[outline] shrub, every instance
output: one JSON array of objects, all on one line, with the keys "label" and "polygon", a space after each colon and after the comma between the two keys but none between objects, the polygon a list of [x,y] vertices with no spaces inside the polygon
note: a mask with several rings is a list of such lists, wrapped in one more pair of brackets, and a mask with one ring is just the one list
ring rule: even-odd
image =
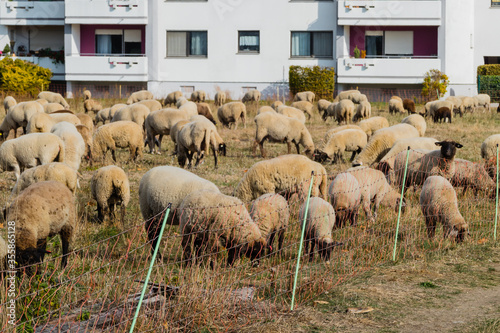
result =
[{"label": "shrub", "polygon": [[34,97],[35,96],[49,86],[52,73],[49,69],[44,68],[29,62],[18,59],[14,60],[10,57],[6,57],[0,61],[0,88],[3,90],[15,93],[23,94],[28,93]]},{"label": "shrub", "polygon": [[295,95],[296,93],[304,91],[311,91],[315,93],[317,99],[323,98],[326,99],[332,99],[335,86],[335,73],[333,67],[324,67],[316,66],[310,67],[294,66],[290,66],[289,71],[289,82],[290,92]]},{"label": "shrub", "polygon": [[478,66],[477,71],[477,75],[489,75],[500,76],[500,64],[490,64],[486,65]]},{"label": "shrub", "polygon": [[9,54],[11,50],[9,44],[6,44],[3,50],[3,54],[7,55],[8,54]]},{"label": "shrub", "polygon": [[436,69],[431,69],[425,74],[423,83],[422,92],[421,91],[422,96],[429,97],[429,98],[434,97],[438,98],[446,93],[449,83],[449,79],[446,74]]}]

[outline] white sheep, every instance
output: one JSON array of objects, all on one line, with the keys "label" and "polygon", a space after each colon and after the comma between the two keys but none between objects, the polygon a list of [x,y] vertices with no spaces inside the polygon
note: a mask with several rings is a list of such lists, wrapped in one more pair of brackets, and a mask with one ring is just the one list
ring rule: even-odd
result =
[{"label": "white sheep", "polygon": [[317,102],[317,106],[319,114],[323,116],[323,115],[327,110],[330,104],[333,104],[327,100],[323,99],[321,99]]},{"label": "white sheep", "polygon": [[9,110],[5,117],[0,125],[0,135],[3,141],[5,140],[11,130],[14,130],[17,137],[17,129],[22,126],[23,132],[25,135],[27,132],[27,126],[28,122],[33,115],[37,113],[44,113],[43,106],[37,102],[21,102],[16,105]]},{"label": "white sheep", "polygon": [[268,106],[263,106],[259,108],[257,112],[257,115],[261,113],[268,112],[276,113],[276,112],[272,107]]},{"label": "white sheep", "polygon": [[4,142],[0,147],[0,169],[4,171],[14,171],[17,180],[23,170],[55,161],[61,162],[65,162],[65,146],[63,141],[56,135],[49,133],[32,133]]},{"label": "white sheep", "polygon": [[130,154],[130,159],[135,161],[138,157],[142,157],[143,136],[142,129],[137,123],[130,121],[117,121],[112,123],[106,124],[98,128],[93,137],[92,158],[105,160],[107,151],[111,149],[113,161],[116,163],[116,159],[115,152],[116,148],[129,148]]},{"label": "white sheep", "polygon": [[471,97],[464,96],[462,99],[462,107],[463,105],[464,112],[468,112],[473,113],[475,110],[475,102],[473,98]]},{"label": "white sheep", "polygon": [[126,103],[128,105],[144,100],[150,100],[154,99],[154,97],[152,93],[146,90],[140,90],[142,91],[138,91],[131,94]]},{"label": "white sheep", "polygon": [[173,154],[177,154],[177,135],[182,128],[187,124],[191,122],[191,120],[181,120],[177,122],[176,122],[174,126],[170,129],[170,134],[169,134],[174,144],[174,150]]},{"label": "white sheep", "polygon": [[432,119],[433,119],[436,112],[438,110],[443,107],[446,107],[453,111],[454,105],[451,101],[445,100],[447,101],[433,101],[426,103],[425,108],[426,112],[426,116],[431,118]]},{"label": "white sheep", "polygon": [[335,121],[337,118],[337,113],[336,115],[337,109],[337,104],[338,106],[339,102],[332,102],[334,103],[330,103],[325,112],[323,112],[322,119],[326,122],[328,117],[330,117],[334,119]]},{"label": "white sheep", "polygon": [[364,102],[368,103],[367,95],[359,93],[361,94],[353,94],[350,99],[353,103],[359,104]]},{"label": "white sheep", "polygon": [[[75,115],[80,121],[81,125],[85,125],[93,134],[94,128],[94,123],[91,117],[88,115],[84,113],[76,113]],[[76,126],[80,125],[78,124],[74,125]]]},{"label": "white sheep", "polygon": [[68,187],[68,188],[72,193],[74,195],[79,187],[78,172],[73,168],[64,163],[56,162],[50,163],[34,167],[26,170],[21,174],[14,187],[11,194],[15,197],[22,191],[29,186],[34,183],[51,180],[56,181]]},{"label": "white sheep", "polygon": [[486,192],[490,197],[494,197],[496,188],[496,185],[492,178],[488,174],[484,165],[480,163],[475,163],[463,159],[455,158],[455,172],[449,182],[455,187],[463,187],[463,193],[464,195],[469,187],[473,189],[475,196],[480,191]]},{"label": "white sheep", "polygon": [[344,172],[337,175],[329,186],[328,191],[329,197],[336,214],[336,227],[343,227],[348,220],[351,226],[355,226],[359,212],[359,208],[361,201],[361,191],[360,186],[356,178],[352,174]]},{"label": "white sheep", "polygon": [[277,112],[278,113],[283,115],[287,117],[293,118],[298,120],[302,123],[305,124],[306,118],[304,112],[298,109],[293,107],[289,107],[285,105],[281,105],[283,106],[278,107]]},{"label": "white sheep", "polygon": [[65,99],[63,98],[61,94],[48,91],[43,91],[38,94],[37,98],[39,99],[43,99],[50,103],[58,103],[62,105],[65,109],[69,109],[69,105]]},{"label": "white sheep", "polygon": [[491,98],[490,97],[488,94],[479,94],[475,96],[477,101],[477,106],[481,106],[485,108],[486,111],[490,111]]},{"label": "white sheep", "polygon": [[86,147],[85,141],[79,132],[73,124],[66,122],[59,122],[52,127],[51,132],[52,133],[60,137],[63,141],[65,145],[65,156],[64,163],[76,170],[78,170],[83,156],[85,155]]},{"label": "white sheep", "polygon": [[306,101],[310,103],[313,103],[315,99],[315,95],[313,92],[309,91],[304,91],[306,92],[298,92],[294,97],[294,102],[301,101]]},{"label": "white sheep", "polygon": [[449,237],[459,242],[463,241],[468,232],[468,225],[459,211],[456,193],[449,181],[441,176],[432,176],[427,178],[422,188],[420,196],[420,206],[425,219],[428,237],[433,238],[435,234],[436,227],[436,223],[439,222],[443,224],[443,235],[445,238]]},{"label": "white sheep", "polygon": [[151,113],[148,107],[141,104],[135,103],[124,107],[118,110],[114,115],[111,122],[122,121],[132,121],[138,124],[141,128],[145,128],[144,124],[147,116]]},{"label": "white sheep", "polygon": [[257,145],[260,147],[261,155],[265,158],[266,152],[264,149],[264,141],[266,140],[278,142],[286,142],[289,155],[291,151],[291,144],[294,143],[298,154],[300,154],[300,149],[299,144],[305,148],[306,155],[311,156],[314,152],[315,147],[311,135],[303,123],[296,119],[287,117],[277,113],[266,112],[258,115],[254,118],[256,125],[256,130],[255,141],[253,147],[253,153],[255,154]]},{"label": "white sheep", "polygon": [[93,99],[88,99],[84,101],[84,107],[85,113],[88,113],[90,111],[95,112],[99,112],[103,108],[101,104],[97,100]]},{"label": "white sheep", "polygon": [[43,106],[49,103],[47,100],[43,99],[36,99],[38,100],[34,100]]},{"label": "white sheep", "polygon": [[84,100],[86,100],[91,99],[92,94],[90,93],[92,92],[88,90],[84,90],[83,93]]},{"label": "white sheep", "polygon": [[6,115],[12,107],[13,108],[17,103],[17,102],[14,97],[10,96],[6,96],[3,102],[4,110]]},{"label": "white sheep", "polygon": [[330,139],[333,135],[339,132],[344,130],[351,129],[361,130],[361,128],[359,126],[355,125],[343,125],[332,129],[328,130],[324,137],[321,148],[325,146],[325,145]]},{"label": "white sheep", "polygon": [[370,103],[366,101],[362,101],[356,108],[356,112],[353,118],[353,122],[356,122],[360,120],[370,118],[371,116],[371,105]]},{"label": "white sheep", "polygon": [[322,149],[315,151],[315,160],[319,162],[324,162],[328,157],[334,163],[338,161],[344,162],[343,155],[345,151],[352,152],[351,163],[354,159],[356,154],[361,152],[365,147],[367,143],[367,136],[365,132],[360,129],[345,129],[332,135],[329,140]]},{"label": "white sheep", "polygon": [[500,134],[494,134],[485,139],[481,145],[481,156],[484,160],[485,164],[485,167],[492,178],[496,177],[496,173],[497,153],[497,146],[500,145]]},{"label": "white sheep", "polygon": [[401,123],[405,123],[414,126],[418,131],[421,137],[425,136],[426,128],[426,123],[425,118],[418,114],[413,114],[409,116],[404,118],[401,122]]},{"label": "white sheep", "polygon": [[206,93],[205,91],[201,90],[196,90],[198,91],[194,91],[191,95],[191,101],[194,102],[205,102],[206,98],[207,98]]},{"label": "white sheep", "polygon": [[237,128],[240,117],[246,129],[246,107],[244,103],[238,102],[231,102],[225,104],[218,108],[217,116],[222,125],[226,127],[230,128],[233,123],[234,125],[234,129],[238,129]]},{"label": "white sheep", "polygon": [[273,108],[276,112],[278,108],[279,107],[284,104],[280,101],[274,101],[271,105],[272,109]]},{"label": "white sheep", "polygon": [[261,97],[261,93],[257,90],[254,89],[247,92],[245,94],[242,99],[242,103],[250,102],[254,102],[258,103],[259,102]]},{"label": "white sheep", "polygon": [[464,112],[464,108],[462,104],[462,100],[459,98],[455,96],[450,96],[446,98],[446,101],[448,101],[452,103],[453,104],[453,108],[451,110],[455,113],[459,113],[461,117],[462,116]]},{"label": "white sheep", "polygon": [[214,100],[215,106],[219,107],[226,103],[226,96],[225,92],[222,91],[218,91],[215,95]]},{"label": "white sheep", "polygon": [[189,101],[184,97],[180,97],[175,104],[176,104],[176,108],[178,109],[183,105]]},{"label": "white sheep", "polygon": [[198,107],[196,103],[189,101],[188,101],[178,108],[180,112],[181,111],[187,113],[189,116],[190,117],[198,115]]},{"label": "white sheep", "polygon": [[[158,153],[162,152],[161,151],[161,146],[162,140],[164,135],[169,135],[172,128],[178,121],[185,120],[189,120],[189,115],[181,110],[166,108],[168,109],[164,109],[152,112],[147,116],[145,123],[146,132],[147,136],[147,140],[149,147],[149,152],[154,154],[155,150],[155,143],[158,147]],[[158,140],[154,139],[158,134],[159,136]]]},{"label": "white sheep", "polygon": [[403,113],[405,112],[402,101],[401,101],[397,99],[393,99],[389,100],[389,112],[390,114],[395,113]]},{"label": "white sheep", "polygon": [[335,105],[335,112],[334,110],[336,122],[337,120],[338,124],[340,124],[344,122],[348,124],[351,120],[353,118],[354,112],[355,107],[353,102],[352,101],[348,99],[344,99],[339,102],[339,103]]},{"label": "white sheep", "polygon": [[309,119],[312,117],[313,117],[313,108],[314,108],[313,104],[307,101],[300,101],[296,102],[293,102],[290,106],[294,108],[298,109],[302,111],[307,115]]},{"label": "white sheep", "polygon": [[215,254],[225,247],[228,251],[227,265],[232,266],[235,260],[244,254],[252,260],[258,260],[264,252],[266,243],[257,225],[251,218],[243,203],[237,198],[225,195],[218,191],[204,190],[196,190],[186,196],[179,207],[181,211],[180,228],[182,235],[183,261],[188,262],[192,261],[191,248],[193,242],[195,256],[202,254]]},{"label": "white sheep", "polygon": [[384,117],[376,116],[378,117],[371,117],[371,118],[360,121],[358,125],[367,135],[369,138],[378,130],[389,127],[389,125],[388,120]]},{"label": "white sheep", "polygon": [[103,125],[104,124],[111,121],[112,117],[110,114],[110,112],[111,108],[106,108],[99,111],[97,112],[95,116],[94,123],[96,126],[100,121]]},{"label": "white sheep", "polygon": [[37,113],[32,116],[27,124],[27,133],[47,133],[51,131],[52,127],[56,124],[60,122],[68,122],[76,126],[81,123],[80,119],[75,115],[71,113],[53,113],[49,114],[43,113]]},{"label": "white sheep", "polygon": [[335,99],[334,102],[339,102],[342,100],[347,99],[352,100],[353,98],[353,96],[361,94],[359,90],[345,90],[347,91],[343,91],[339,92],[339,93]]},{"label": "white sheep", "polygon": [[97,204],[98,220],[103,222],[105,218],[105,213],[108,213],[110,221],[115,221],[115,214],[116,206],[120,204],[121,210],[121,216],[120,220],[123,227],[125,211],[130,199],[130,187],[128,178],[125,172],[119,167],[112,165],[103,167],[93,173],[90,183],[92,197],[96,200]]},{"label": "white sheep", "polygon": [[93,132],[85,125],[76,125],[75,127],[82,137],[85,143],[86,148],[85,149],[85,157],[90,160],[92,155],[93,139]]},{"label": "white sheep", "polygon": [[250,210],[250,215],[252,219],[259,227],[261,234],[266,240],[268,251],[268,253],[273,253],[273,246],[276,235],[278,236],[278,252],[282,250],[283,243],[285,232],[288,226],[290,215],[290,210],[286,200],[282,195],[271,193],[266,193],[253,201]]},{"label": "white sheep", "polygon": [[278,193],[286,191],[290,194],[297,193],[304,198],[308,192],[312,171],[315,175],[313,181],[312,196],[320,196],[326,199],[327,193],[327,174],[325,168],[320,164],[311,160],[305,156],[292,154],[290,155],[284,155],[271,159],[258,162],[253,165],[244,175],[235,190],[235,195],[242,200],[246,202],[253,200],[266,193]]},{"label": "white sheep", "polygon": [[180,91],[175,91],[170,93],[169,93],[165,99],[164,100],[163,105],[165,106],[174,105],[177,103],[178,99],[182,97],[183,95],[184,94]]}]

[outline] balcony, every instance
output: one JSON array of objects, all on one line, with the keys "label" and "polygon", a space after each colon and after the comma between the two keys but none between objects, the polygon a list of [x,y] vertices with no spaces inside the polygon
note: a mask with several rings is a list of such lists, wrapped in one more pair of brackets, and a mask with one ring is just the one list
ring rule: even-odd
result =
[{"label": "balcony", "polygon": [[66,24],[139,24],[144,25],[148,23],[148,1],[144,0],[71,0],[66,3],[65,13],[66,17]]},{"label": "balcony", "polygon": [[140,55],[134,56],[129,55],[125,56],[116,55],[102,56],[92,55],[88,56],[82,55],[74,55],[70,56],[66,56],[66,81],[109,81],[132,82],[145,82],[148,78],[148,59],[144,56]]},{"label": "balcony", "polygon": [[357,0],[346,0],[344,1],[338,1],[338,25],[347,26],[358,26],[356,25],[368,26],[441,26],[441,0],[417,0],[395,1],[371,0],[367,1]]},{"label": "balcony", "polygon": [[0,1],[0,25],[64,25],[65,5],[64,1]]},{"label": "balcony", "polygon": [[[53,74],[52,80],[64,80],[65,66],[63,63],[59,63],[55,64],[53,59],[47,57],[25,56],[18,56],[14,59],[18,59],[31,62],[44,68],[47,68],[51,70]],[[4,57],[0,57],[1,61]]]},{"label": "balcony", "polygon": [[362,83],[371,84],[421,84],[425,73],[431,69],[436,69],[441,70],[441,60],[434,57],[410,57],[406,58],[339,58],[337,65],[337,79],[338,83],[349,83],[358,84]]}]

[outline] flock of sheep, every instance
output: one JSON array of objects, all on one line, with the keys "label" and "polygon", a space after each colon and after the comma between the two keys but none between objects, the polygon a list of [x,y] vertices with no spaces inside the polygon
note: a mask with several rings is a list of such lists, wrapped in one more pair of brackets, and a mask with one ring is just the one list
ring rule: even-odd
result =
[{"label": "flock of sheep", "polygon": [[[226,144],[216,128],[217,123],[203,91],[194,91],[189,102],[180,91],[170,93],[161,104],[146,90],[132,93],[126,104],[117,104],[104,109],[88,90],[84,92],[84,113],[72,113],[62,95],[50,92],[41,92],[35,101],[17,103],[11,96],[4,99],[6,117],[0,125],[0,135],[3,140],[21,127],[24,135],[3,142],[0,148],[0,170],[14,172],[17,180],[5,209],[6,221],[16,222],[16,260],[20,266],[43,261],[48,237],[59,234],[62,240],[64,268],[76,228],[75,193],[79,187],[79,168],[83,158],[93,163],[104,160],[109,149],[116,163],[116,148],[129,148],[131,161],[140,158],[144,147],[148,147],[150,153],[161,153],[162,137],[168,135],[172,139],[180,168],[172,166],[156,166],[142,176],[139,187],[140,208],[152,249],[157,241],[162,213],[170,202],[174,213],[169,216],[168,224],[179,226],[182,237],[183,259],[189,263],[203,252],[219,248],[228,248],[228,265],[232,265],[238,257],[245,255],[257,263],[267,248],[272,253],[274,238],[278,235],[278,249],[282,247],[290,216],[289,202],[304,201],[313,171],[312,197],[306,222],[306,248],[312,261],[316,246],[321,257],[328,260],[335,242],[331,231],[349,224],[355,227],[360,207],[370,222],[376,222],[379,205],[396,209],[406,201],[400,202],[401,187],[422,186],[420,201],[429,237],[433,237],[437,221],[443,225],[444,236],[463,241],[469,227],[458,210],[455,186],[493,193],[494,185],[491,167],[496,161],[496,148],[500,140],[500,134],[486,139],[481,148],[484,165],[454,158],[462,144],[449,140],[439,141],[425,137],[427,116],[436,121],[447,118],[451,122],[454,113],[472,112],[479,106],[490,109],[489,96],[457,97],[427,103],[422,115],[417,113],[414,102],[394,96],[389,103],[389,112],[409,112],[400,124],[390,126],[386,117],[371,117],[371,105],[366,97],[357,90],[342,91],[332,102],[320,99],[317,108],[323,120],[335,119],[340,125],[328,131],[323,142],[316,147],[305,121],[313,116],[315,96],[312,92],[299,92],[290,106],[277,101],[270,106],[260,106],[254,119],[256,129],[253,150],[259,145],[262,157],[266,156],[264,141],[287,143],[289,154],[255,163],[244,175],[231,196],[223,194],[215,184],[184,169],[200,163],[212,150],[216,169],[219,154],[226,155]],[[116,206],[121,206],[121,220],[131,196],[128,176],[120,167],[112,165],[96,169],[91,180],[91,194],[97,202],[98,220],[115,219]],[[213,98],[217,107],[217,120],[224,126],[236,131],[240,120],[246,128],[247,118],[246,103],[259,103],[260,93],[255,90],[247,92],[241,102],[226,102],[226,95],[221,91]],[[342,161],[345,152],[352,152],[352,168],[338,175],[328,184],[327,172],[321,163]],[[0,237],[0,259],[4,260],[6,247],[4,239]],[[406,148],[411,147],[407,177],[403,173],[407,155]],[[298,210],[301,220],[305,217],[305,205]],[[300,154],[300,146],[304,147],[306,156]],[[297,154],[290,154],[294,144]],[[248,210],[244,204],[253,200]],[[91,111],[95,113],[94,119],[88,115]]]}]

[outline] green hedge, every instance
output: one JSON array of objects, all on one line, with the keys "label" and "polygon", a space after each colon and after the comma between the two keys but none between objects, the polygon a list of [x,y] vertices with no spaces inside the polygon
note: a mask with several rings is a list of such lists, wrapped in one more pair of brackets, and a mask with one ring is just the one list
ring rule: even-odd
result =
[{"label": "green hedge", "polygon": [[316,66],[310,67],[294,66],[290,66],[289,71],[289,84],[290,92],[295,95],[296,93],[304,91],[311,91],[315,93],[317,99],[325,99],[332,100],[335,86],[335,73],[333,67],[324,67]]},{"label": "green hedge", "polygon": [[477,75],[500,75],[500,64],[487,64],[489,65],[484,65],[478,66],[477,71]]},{"label": "green hedge", "polygon": [[0,88],[4,91],[22,94],[29,93],[34,97],[41,91],[48,88],[52,74],[51,70],[41,67],[30,62],[27,62],[22,60],[9,57],[6,57],[0,61]]},{"label": "green hedge", "polygon": [[491,75],[487,76],[481,75],[482,76],[478,76],[478,92],[480,93],[484,93],[490,95],[492,102],[499,102],[500,100],[500,76],[498,75]]}]

